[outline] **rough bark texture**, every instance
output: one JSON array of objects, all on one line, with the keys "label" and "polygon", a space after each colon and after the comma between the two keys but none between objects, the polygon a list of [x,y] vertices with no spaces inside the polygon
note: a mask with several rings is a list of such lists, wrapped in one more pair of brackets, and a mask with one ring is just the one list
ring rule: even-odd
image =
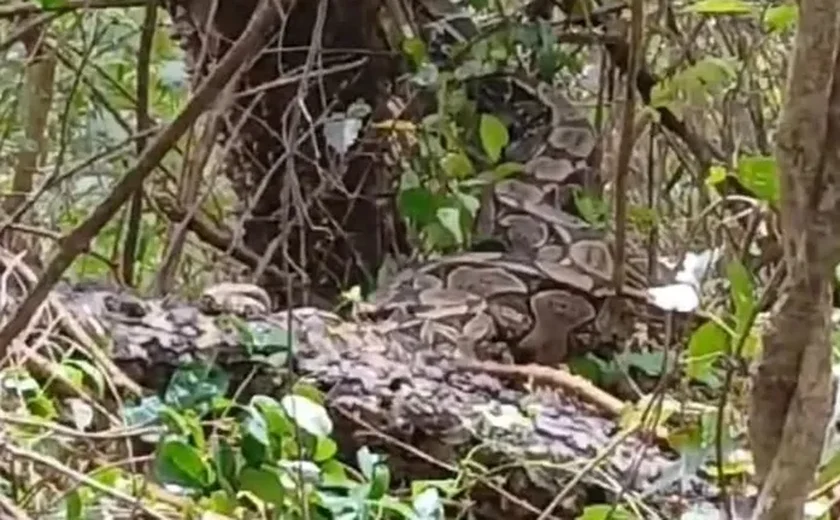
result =
[{"label": "rough bark texture", "polygon": [[[334,302],[342,288],[375,280],[376,270],[386,254],[402,250],[402,233],[395,233],[394,209],[386,196],[393,180],[375,152],[383,143],[370,142],[344,157],[326,146],[322,127],[325,116],[343,110],[356,99],[363,99],[376,111],[383,108],[385,83],[391,76],[391,58],[384,57],[385,46],[378,32],[377,14],[382,1],[346,2],[342,0],[296,1],[278,1],[286,18],[281,33],[239,82],[235,104],[226,114],[220,137],[225,144],[232,140],[231,152],[224,159],[224,172],[231,181],[243,206],[239,214],[244,232],[240,243],[264,259],[265,264],[294,274],[292,280],[266,276],[261,282],[281,303],[289,305]],[[188,69],[194,81],[199,81],[239,35],[255,6],[254,0],[235,1],[173,0],[167,3],[175,25],[175,33],[187,55]],[[291,302],[286,302],[288,285],[293,291]]]},{"label": "rough bark texture", "polygon": [[840,163],[836,149],[840,128],[840,87],[837,83],[838,2],[829,0],[802,0],[800,4],[800,20],[787,90],[787,98],[777,138],[777,157],[781,176],[782,198],[781,214],[788,278],[764,341],[764,352],[755,378],[750,423],[750,434],[758,478],[763,485],[754,518],[787,520],[801,518],[804,504],[819,458],[831,406],[831,348],[829,343],[832,275],[834,267],[840,260],[840,197]]},{"label": "rough bark texture", "polygon": [[[185,303],[138,298],[108,289],[78,288],[55,292],[56,299],[79,324],[92,324],[112,341],[110,356],[118,366],[144,386],[159,389],[177,365],[197,360],[220,363],[233,377],[231,389],[247,378],[250,384],[238,397],[245,400],[254,393],[278,394],[286,384],[301,377],[321,388],[335,425],[334,434],[344,456],[351,462],[357,449],[364,445],[389,454],[389,465],[398,479],[453,478],[465,456],[482,465],[493,475],[492,483],[475,474],[480,484],[470,490],[474,519],[532,519],[594,458],[599,462],[569,489],[550,518],[576,518],[584,504],[608,501],[619,494],[637,496],[673,465],[680,465],[676,455],[633,435],[623,437],[613,417],[575,396],[544,389],[532,393],[487,374],[469,373],[457,365],[464,354],[417,343],[411,351],[397,341],[400,332],[382,322],[351,323],[330,313],[310,308],[245,318],[249,330],[292,330],[295,374],[257,359],[260,352],[277,351],[278,345],[245,346],[241,332],[208,310]],[[642,502],[654,505],[663,518],[678,518],[683,507],[708,503],[716,491],[702,481],[693,479],[656,490]],[[658,518],[648,509],[644,518]]]}]

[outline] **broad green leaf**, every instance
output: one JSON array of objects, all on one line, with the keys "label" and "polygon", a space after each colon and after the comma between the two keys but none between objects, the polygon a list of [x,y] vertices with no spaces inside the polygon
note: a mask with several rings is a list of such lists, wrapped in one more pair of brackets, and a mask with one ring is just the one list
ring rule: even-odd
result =
[{"label": "broad green leaf", "polygon": [[776,162],[774,157],[770,156],[747,156],[739,158],[737,171],[737,175],[741,183],[758,197],[763,200],[774,204],[778,204],[780,193],[779,180]]},{"label": "broad green leaf", "polygon": [[698,328],[692,335],[689,341],[688,355],[686,371],[687,375],[693,379],[702,379],[711,369],[715,360],[721,355],[725,353],[728,339],[727,333],[714,322],[707,322]]},{"label": "broad green leaf", "polygon": [[263,416],[255,410],[251,410],[251,412],[243,424],[244,432],[241,444],[241,452],[247,462],[254,466],[259,466],[265,459],[270,450],[271,444],[269,436],[267,423]]},{"label": "broad green leaf", "polygon": [[489,114],[482,114],[480,120],[480,127],[479,132],[482,145],[491,162],[495,163],[500,159],[502,151],[509,141],[509,134],[506,127],[496,116]]},{"label": "broad green leaf", "polygon": [[703,14],[718,15],[751,14],[753,10],[749,3],[743,0],[700,0],[687,7],[686,11]]},{"label": "broad green leaf", "polygon": [[464,179],[474,175],[474,170],[473,165],[469,158],[462,152],[450,152],[445,155],[441,161],[441,166],[448,177],[455,179]]},{"label": "broad green leaf", "polygon": [[438,209],[436,213],[439,222],[453,237],[458,245],[464,244],[464,235],[461,227],[460,212],[458,208],[450,207],[444,207]]},{"label": "broad green leaf", "polygon": [[248,491],[252,493],[262,501],[279,506],[283,504],[284,493],[279,475],[274,471],[267,468],[258,468],[245,467],[240,474],[240,489],[244,491]]},{"label": "broad green leaf", "polygon": [[289,427],[291,424],[279,402],[270,396],[260,395],[254,395],[250,403],[253,409],[257,410],[261,413],[270,433],[278,437],[282,437],[290,431]]},{"label": "broad green leaf", "polygon": [[797,7],[791,2],[768,8],[766,12],[763,20],[765,28],[771,32],[781,32],[792,29],[797,22],[799,13]]},{"label": "broad green leaf", "polygon": [[164,483],[174,484],[184,487],[198,489],[204,488],[212,482],[212,470],[205,462],[197,450],[180,439],[170,439],[165,441],[159,446],[155,461],[155,471],[158,479]]},{"label": "broad green leaf", "polygon": [[336,442],[329,437],[318,437],[315,450],[312,457],[315,462],[324,462],[334,457],[338,450]]},{"label": "broad green leaf", "polygon": [[416,187],[401,191],[399,195],[399,201],[400,211],[404,217],[420,226],[423,226],[432,222],[436,219],[436,211],[438,207],[438,198],[427,187]]},{"label": "broad green leaf", "polygon": [[316,437],[325,437],[329,436],[333,428],[332,422],[325,408],[321,405],[303,396],[299,395],[290,394],[285,396],[281,399],[281,405],[289,416],[305,431]]}]

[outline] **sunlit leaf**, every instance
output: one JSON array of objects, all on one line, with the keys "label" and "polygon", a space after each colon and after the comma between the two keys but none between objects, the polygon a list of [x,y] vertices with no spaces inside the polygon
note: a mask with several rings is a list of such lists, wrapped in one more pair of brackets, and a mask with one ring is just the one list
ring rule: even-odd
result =
[{"label": "sunlit leaf", "polygon": [[686,11],[703,14],[718,15],[749,14],[753,12],[753,10],[749,3],[743,0],[700,0],[685,8]]},{"label": "sunlit leaf", "polygon": [[634,515],[623,506],[619,505],[597,504],[585,507],[581,515],[577,516],[575,520],[636,520],[636,516]]},{"label": "sunlit leaf", "polygon": [[441,166],[448,177],[455,179],[462,179],[470,177],[475,172],[471,161],[463,152],[450,152],[445,155],[441,161]]},{"label": "sunlit leaf", "polygon": [[770,156],[745,156],[739,158],[738,163],[737,174],[738,178],[743,185],[761,199],[774,204],[778,204],[780,193],[779,180],[776,162],[774,157]]},{"label": "sunlit leaf", "polygon": [[457,244],[464,244],[464,235],[461,227],[460,212],[458,208],[448,207],[438,208],[436,213],[439,222],[454,238]]},{"label": "sunlit leaf", "polygon": [[797,22],[799,13],[796,5],[792,1],[784,4],[768,8],[766,12],[763,20],[765,28],[771,32],[781,32],[792,29]]},{"label": "sunlit leaf", "polygon": [[756,304],[754,292],[754,285],[751,276],[741,262],[734,260],[727,265],[727,275],[730,285],[730,295],[735,309],[736,333],[740,335],[749,324],[748,322],[754,310]]},{"label": "sunlit leaf", "polygon": [[728,338],[726,332],[713,322],[707,322],[698,328],[692,335],[689,341],[688,356],[686,370],[687,375],[694,379],[699,379],[704,377],[709,371],[718,357],[726,352]]},{"label": "sunlit leaf", "polygon": [[326,437],[332,432],[333,424],[325,408],[321,405],[303,396],[299,395],[290,394],[285,396],[281,400],[281,405],[289,416],[305,431],[316,437]]},{"label": "sunlit leaf", "polygon": [[496,116],[489,114],[482,114],[480,120],[480,127],[479,129],[481,142],[485,152],[493,163],[497,162],[500,159],[502,151],[509,141],[509,134],[505,125]]}]

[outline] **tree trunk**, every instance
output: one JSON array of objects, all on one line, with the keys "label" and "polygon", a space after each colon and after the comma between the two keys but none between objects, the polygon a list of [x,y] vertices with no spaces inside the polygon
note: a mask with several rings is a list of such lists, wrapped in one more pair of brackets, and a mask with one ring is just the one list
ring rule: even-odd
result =
[{"label": "tree trunk", "polygon": [[[377,31],[380,0],[321,0],[313,1],[277,0],[284,10],[284,24],[280,34],[237,84],[235,103],[226,113],[220,130],[222,146],[232,143],[231,151],[224,159],[224,174],[230,179],[242,206],[235,229],[245,232],[233,240],[264,259],[254,271],[293,273],[288,277],[264,276],[258,281],[275,296],[280,307],[335,301],[341,289],[375,281],[376,270],[385,255],[405,250],[393,205],[384,201],[394,179],[380,160],[383,140],[360,143],[342,158],[327,146],[323,135],[324,119],[362,98],[376,113],[385,106],[384,84],[390,77],[391,58],[383,57],[385,46]],[[253,10],[255,1],[170,0],[167,6],[173,18],[176,36],[185,52],[192,81],[199,82],[242,31]]]},{"label": "tree trunk", "polygon": [[840,160],[836,144],[840,138],[840,87],[835,76],[838,70],[838,2],[830,0],[801,0],[799,25],[787,90],[787,97],[777,136],[776,153],[781,179],[781,215],[787,278],[781,292],[781,299],[764,339],[763,355],[755,378],[750,423],[750,434],[757,476],[762,489],[753,518],[795,520],[803,517],[803,507],[819,459],[832,402],[830,329],[831,285],[834,267],[840,260]]}]

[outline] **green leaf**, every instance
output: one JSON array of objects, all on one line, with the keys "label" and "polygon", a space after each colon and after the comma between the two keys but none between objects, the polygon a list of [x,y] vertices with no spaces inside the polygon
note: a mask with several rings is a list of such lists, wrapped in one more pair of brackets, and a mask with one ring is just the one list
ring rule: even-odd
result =
[{"label": "green leaf", "polygon": [[180,367],[170,379],[165,392],[163,402],[168,405],[178,410],[192,409],[200,404],[208,404],[213,398],[224,396],[228,389],[229,377],[226,372],[217,367],[213,367],[200,363],[194,363]]},{"label": "green leaf", "polygon": [[719,15],[750,14],[753,10],[748,2],[741,0],[701,0],[687,7],[685,11],[702,14]]},{"label": "green leaf", "polygon": [[370,484],[367,497],[371,499],[376,499],[381,497],[389,490],[390,474],[384,457],[380,455],[372,453],[365,445],[357,451],[357,459],[359,467],[363,475]]},{"label": "green leaf", "polygon": [[464,236],[461,227],[460,212],[458,208],[450,207],[444,207],[438,209],[436,213],[439,222],[454,238],[458,245],[462,245],[464,242]]},{"label": "green leaf", "polygon": [[688,355],[686,371],[687,375],[693,379],[703,379],[710,371],[717,357],[725,353],[728,339],[727,333],[719,326],[713,322],[706,322],[693,333],[689,341]]},{"label": "green leaf", "polygon": [[480,120],[480,127],[479,132],[482,145],[491,162],[495,163],[500,159],[502,150],[509,143],[509,136],[507,128],[497,117],[490,114],[482,114]]},{"label": "green leaf", "polygon": [[741,183],[748,189],[754,193],[757,197],[774,205],[778,203],[780,195],[779,178],[775,158],[771,156],[748,156],[739,158],[738,164],[737,175]]},{"label": "green leaf", "polygon": [[705,181],[706,185],[711,187],[725,180],[727,176],[727,172],[725,168],[721,166],[711,166]]},{"label": "green leaf", "polygon": [[322,482],[324,486],[331,487],[344,486],[351,485],[355,486],[357,483],[349,481],[344,465],[335,459],[327,461],[321,465]]},{"label": "green leaf", "polygon": [[470,216],[474,218],[478,211],[480,207],[480,203],[479,199],[469,193],[459,192],[454,193],[455,198],[457,198],[460,203]]},{"label": "green leaf", "polygon": [[474,175],[474,168],[472,163],[468,157],[462,152],[450,152],[445,155],[441,161],[441,165],[444,171],[449,178],[458,179],[464,179]]},{"label": "green leaf", "polygon": [[316,437],[328,437],[332,431],[333,424],[325,408],[321,405],[303,396],[299,395],[290,394],[283,397],[281,401],[281,405],[289,416],[305,431]]},{"label": "green leaf", "polygon": [[26,399],[26,403],[29,410],[32,414],[45,419],[53,419],[58,417],[58,412],[51,398],[50,398],[43,392],[39,392],[35,395]]},{"label": "green leaf", "polygon": [[664,353],[660,351],[655,351],[651,352],[627,352],[619,356],[622,361],[626,363],[630,367],[635,368],[645,373],[647,376],[656,377],[661,375],[663,364]]},{"label": "green leaf", "polygon": [[585,507],[581,515],[578,516],[576,520],[636,520],[635,516],[623,506],[619,505],[598,504]]},{"label": "green leaf", "polygon": [[501,180],[517,173],[524,171],[524,167],[521,163],[513,162],[505,162],[497,165],[492,171],[492,176],[494,180]]},{"label": "green leaf", "polygon": [[404,54],[409,57],[413,67],[418,68],[428,59],[428,57],[425,44],[422,39],[414,37],[406,38],[402,43],[402,49]]},{"label": "green leaf", "polygon": [[40,4],[42,9],[46,10],[62,8],[66,5],[66,0],[40,0]]},{"label": "green leaf", "polygon": [[248,463],[254,466],[259,466],[265,459],[270,450],[271,444],[268,431],[268,427],[263,416],[253,409],[243,424],[244,430],[241,446],[241,451],[243,456]]},{"label": "green leaf", "polygon": [[439,199],[427,187],[416,187],[401,191],[399,195],[399,201],[400,211],[404,217],[421,226],[431,223],[435,220]]},{"label": "green leaf", "polygon": [[66,520],[81,520],[84,506],[79,490],[77,489],[67,495],[66,500]]},{"label": "green leaf", "polygon": [[234,490],[237,484],[237,476],[239,464],[237,458],[236,453],[230,443],[225,438],[220,438],[214,450],[213,457],[214,467],[220,483],[230,492]]},{"label": "green leaf", "polygon": [[182,440],[176,439],[170,439],[163,442],[159,447],[155,460],[155,472],[159,480],[164,483],[174,484],[188,488],[201,489],[212,483],[213,477],[212,470],[203,459],[197,450]]},{"label": "green leaf", "polygon": [[279,506],[283,505],[284,492],[279,475],[275,472],[266,468],[258,468],[245,467],[240,475],[240,489],[244,491],[248,491],[252,493],[262,501]]},{"label": "green leaf", "polygon": [[315,462],[323,462],[333,458],[338,450],[336,442],[329,437],[318,437],[315,450],[312,457]]},{"label": "green leaf", "polygon": [[730,294],[735,310],[735,333],[739,336],[745,332],[747,327],[750,325],[749,321],[756,304],[754,293],[754,287],[752,279],[749,273],[743,265],[738,260],[734,260],[727,265],[727,275],[730,285]]},{"label": "green leaf", "polygon": [[796,6],[791,2],[768,8],[763,21],[766,29],[771,32],[783,32],[792,29],[798,20],[799,13]]}]

